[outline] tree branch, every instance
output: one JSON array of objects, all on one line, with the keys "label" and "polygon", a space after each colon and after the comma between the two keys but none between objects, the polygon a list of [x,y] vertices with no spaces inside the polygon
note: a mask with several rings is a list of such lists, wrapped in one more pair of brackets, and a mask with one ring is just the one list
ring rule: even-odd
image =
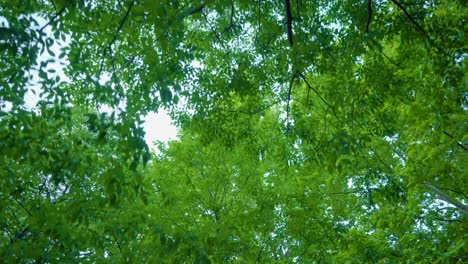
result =
[{"label": "tree branch", "polygon": [[300,72],[296,73],[301,77],[306,84],[309,89],[315,92],[321,101],[330,108],[331,108],[332,112],[333,112],[334,116],[338,118],[338,117],[332,105],[329,104],[320,94],[316,89],[311,86],[307,80],[307,78]]},{"label": "tree branch", "polygon": [[202,4],[192,9],[188,10],[177,16],[174,20],[176,22],[178,22],[188,17],[197,13],[198,13],[202,12],[206,5],[207,4],[203,3]]},{"label": "tree branch", "polygon": [[52,17],[43,27],[41,27],[39,31],[42,32],[45,28],[51,24],[65,11],[66,7],[64,7]]},{"label": "tree branch", "polygon": [[381,163],[392,172],[393,172],[393,168],[391,168],[388,164],[383,161],[383,160],[378,154],[372,146],[371,148],[372,152],[373,152],[379,161]]},{"label": "tree branch", "polygon": [[292,17],[290,0],[285,0],[286,19],[287,31],[287,35],[291,48],[293,45],[293,40],[292,21]]},{"label": "tree branch", "polygon": [[468,214],[468,206],[461,203],[451,198],[440,189],[428,182],[424,182],[423,185],[427,188],[434,191],[437,195],[437,198],[446,202],[454,206],[461,211],[466,214]]},{"label": "tree branch", "polygon": [[402,5],[402,4],[395,0],[391,0],[394,4],[398,6],[405,14],[408,18],[418,29],[419,30],[427,36],[427,33],[418,22],[415,21],[415,20]]},{"label": "tree branch", "polygon": [[134,0],[131,0],[131,2],[122,20],[121,20],[119,25],[112,39],[103,51],[101,63],[99,73],[99,75],[102,71],[102,69],[105,57],[106,57],[108,50],[110,50],[112,45],[116,41],[117,37],[126,21],[133,6],[134,6],[135,2]]},{"label": "tree branch", "polygon": [[123,254],[122,248],[118,240],[114,229],[113,235],[114,241],[115,241],[117,246],[122,258],[124,257]]},{"label": "tree branch", "polygon": [[210,23],[206,14],[203,11],[201,12],[206,22],[212,33],[221,45],[222,42],[219,35],[216,32]]},{"label": "tree branch", "polygon": [[368,0],[367,7],[368,15],[367,19],[366,32],[367,33],[369,32],[370,22],[371,24],[372,12],[372,0]]},{"label": "tree branch", "polygon": [[[465,151],[467,151],[468,153],[468,148],[464,146],[461,142],[457,142],[457,145]],[[454,139],[453,135],[450,134],[444,131],[443,130],[443,134],[444,134],[449,137],[453,139]]]},{"label": "tree branch", "polygon": [[188,16],[201,12],[204,9],[205,5],[204,3],[199,6],[193,9],[188,12]]}]

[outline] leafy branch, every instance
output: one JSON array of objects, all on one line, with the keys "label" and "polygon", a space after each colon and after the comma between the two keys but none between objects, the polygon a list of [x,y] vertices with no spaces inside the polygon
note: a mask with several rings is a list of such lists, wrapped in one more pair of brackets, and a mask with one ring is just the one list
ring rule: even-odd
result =
[{"label": "leafy branch", "polygon": [[231,1],[231,5],[230,18],[230,22],[229,26],[227,26],[224,30],[224,32],[226,32],[230,30],[235,28],[234,21],[235,8],[234,3],[235,2]]},{"label": "leafy branch", "polygon": [[424,34],[432,45],[440,52],[446,55],[448,54],[440,47],[436,44],[434,42],[430,37],[429,35],[424,29],[409,13],[403,5],[396,0],[391,0],[395,5],[404,12],[407,17],[412,23],[412,24],[416,26],[416,28]]},{"label": "leafy branch", "polygon": [[202,12],[206,5],[207,4],[203,3],[198,6],[192,9],[186,11],[179,15],[175,18],[175,21],[178,22],[190,16],[195,14],[200,13]]},{"label": "leafy branch", "polygon": [[221,45],[222,42],[219,35],[216,32],[214,28],[211,24],[206,14],[203,11],[201,12],[210,30],[214,36],[218,41]]},{"label": "leafy branch", "polygon": [[398,8],[402,10],[410,21],[415,25],[418,29],[419,30],[427,36],[427,33],[417,21],[410,15],[406,9],[402,4],[395,0],[391,0],[394,4],[398,6]]},{"label": "leafy branch", "polygon": [[[468,148],[461,143],[462,142],[457,142],[457,145],[465,151],[468,152]],[[444,131],[443,130],[443,134],[444,134],[452,139],[454,139],[453,135],[450,134]]]},{"label": "leafy branch", "polygon": [[307,79],[301,72],[297,72],[298,76],[305,82],[309,90],[310,90],[314,91],[321,101],[331,109],[334,115],[334,116],[338,118],[338,117],[335,111],[333,106],[326,101],[315,88],[311,86]]},{"label": "leafy branch", "polygon": [[131,10],[133,7],[135,3],[135,1],[133,0],[131,0],[131,2],[122,20],[121,20],[119,25],[112,39],[103,51],[101,63],[99,71],[99,76],[102,71],[104,60],[107,55],[108,51],[110,51],[112,46],[116,40],[119,34],[129,15]]}]

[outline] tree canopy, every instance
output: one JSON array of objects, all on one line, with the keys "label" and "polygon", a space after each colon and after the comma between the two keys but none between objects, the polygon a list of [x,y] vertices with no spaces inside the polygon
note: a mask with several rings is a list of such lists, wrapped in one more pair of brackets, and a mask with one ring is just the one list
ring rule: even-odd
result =
[{"label": "tree canopy", "polygon": [[[0,236],[0,260],[23,263],[444,263],[468,262],[467,226],[468,202],[468,130],[467,49],[466,42],[468,9],[464,0],[269,1],[103,0],[0,0]],[[144,141],[143,116],[162,108],[168,109],[180,130],[178,140],[157,143],[158,151],[152,151]]]}]

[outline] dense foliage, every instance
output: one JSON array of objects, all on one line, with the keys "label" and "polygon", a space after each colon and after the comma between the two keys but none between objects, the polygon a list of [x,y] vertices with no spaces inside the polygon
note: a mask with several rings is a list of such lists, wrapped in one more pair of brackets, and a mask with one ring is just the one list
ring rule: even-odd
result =
[{"label": "dense foliage", "polygon": [[[468,131],[467,48],[465,40],[468,10],[465,1],[453,0],[274,1],[98,0],[0,0],[0,241],[0,258],[6,262],[37,263],[277,263],[462,263],[468,260],[467,229],[468,199]],[[169,109],[180,129],[179,140],[158,144],[158,151],[151,153],[143,138],[142,117],[163,107]]]}]

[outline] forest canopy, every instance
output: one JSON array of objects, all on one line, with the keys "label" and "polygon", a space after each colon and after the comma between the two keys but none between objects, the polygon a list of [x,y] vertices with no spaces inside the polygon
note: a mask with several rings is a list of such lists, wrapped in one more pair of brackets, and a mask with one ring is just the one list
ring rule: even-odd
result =
[{"label": "forest canopy", "polygon": [[[467,48],[466,44],[468,8],[464,0],[365,0],[315,1],[293,0],[276,1],[98,0],[0,0],[0,260],[15,263],[462,263],[468,261],[467,227],[468,201],[468,131]],[[159,142],[155,153],[144,140],[143,117],[164,107],[179,127],[178,139],[167,143]]]}]

